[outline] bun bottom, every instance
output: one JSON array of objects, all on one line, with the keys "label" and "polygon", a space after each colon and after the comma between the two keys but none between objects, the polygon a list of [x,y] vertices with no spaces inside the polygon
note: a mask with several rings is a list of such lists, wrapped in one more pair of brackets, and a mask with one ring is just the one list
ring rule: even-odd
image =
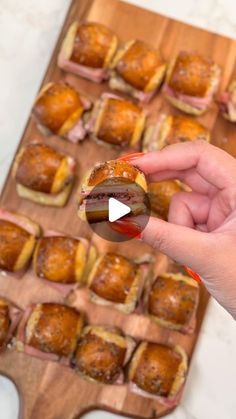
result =
[{"label": "bun bottom", "polygon": [[204,108],[205,109],[200,109],[192,106],[179,99],[172,96],[166,95],[165,94],[166,99],[175,107],[180,110],[188,114],[194,115],[197,116],[201,115],[207,111],[208,109],[208,107]]},{"label": "bun bottom", "polygon": [[72,187],[72,183],[68,184],[60,193],[56,194],[48,194],[32,190],[18,183],[16,186],[17,192],[20,197],[32,201],[41,205],[48,206],[62,207],[65,206],[65,205],[68,200]]}]

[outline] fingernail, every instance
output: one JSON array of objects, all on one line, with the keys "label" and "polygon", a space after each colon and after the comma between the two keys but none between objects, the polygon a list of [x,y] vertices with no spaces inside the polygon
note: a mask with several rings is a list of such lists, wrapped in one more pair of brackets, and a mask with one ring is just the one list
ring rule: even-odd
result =
[{"label": "fingernail", "polygon": [[118,160],[129,161],[136,159],[143,156],[144,155],[146,154],[143,152],[137,152],[135,153],[128,154],[126,155],[122,155],[122,156],[118,158]]},{"label": "fingernail", "polygon": [[184,266],[185,269],[187,274],[189,275],[200,284],[202,283],[200,276],[190,268],[186,266]]},{"label": "fingernail", "polygon": [[139,225],[134,221],[130,219],[126,218],[127,219],[119,220],[115,221],[117,222],[111,223],[111,227],[116,231],[129,237],[140,239],[141,239],[141,235],[142,229],[140,225]]}]

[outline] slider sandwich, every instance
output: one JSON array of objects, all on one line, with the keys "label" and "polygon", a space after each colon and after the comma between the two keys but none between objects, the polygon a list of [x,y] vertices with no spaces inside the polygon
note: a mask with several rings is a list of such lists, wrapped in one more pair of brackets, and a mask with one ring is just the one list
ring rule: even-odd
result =
[{"label": "slider sandwich", "polygon": [[187,356],[184,350],[179,346],[172,347],[157,343],[145,342],[141,342],[132,357],[129,367],[128,373],[129,387],[132,392],[144,397],[156,400],[167,407],[171,408],[177,405],[180,399],[187,371]]},{"label": "slider sandwich", "polygon": [[120,160],[113,160],[97,164],[89,173],[86,177],[79,190],[79,206],[78,215],[82,220],[86,220],[92,223],[100,222],[109,220],[108,202],[110,197],[118,200],[130,207],[132,216],[133,215],[145,214],[147,210],[145,192],[147,192],[147,184],[144,174],[139,169],[124,161]]},{"label": "slider sandwich", "polygon": [[91,106],[90,101],[84,97],[72,86],[62,81],[57,82],[52,82],[45,85],[40,91],[33,106],[32,113],[37,122],[38,128],[42,131],[44,135],[54,134],[64,138],[74,143],[81,141],[85,138],[86,134],[85,125],[86,113]]},{"label": "slider sandwich", "polygon": [[220,102],[220,107],[222,114],[224,118],[232,122],[236,122],[236,80],[233,80],[228,87],[226,91],[221,94],[219,104]]},{"label": "slider sandwich", "polygon": [[12,303],[6,299],[2,297],[0,297],[0,351],[6,348],[6,346],[10,343],[19,322],[22,313],[20,309]]},{"label": "slider sandwich", "polygon": [[146,112],[138,105],[128,100],[113,94],[104,93],[96,103],[91,114],[91,118],[87,125],[93,139],[94,139],[113,146],[126,147],[124,146],[134,147],[138,145],[141,139],[145,127],[146,119]]},{"label": "slider sandwich", "polygon": [[74,308],[62,304],[54,303],[41,303],[37,304],[33,304],[27,307],[22,317],[18,328],[16,342],[16,348],[19,352],[23,352],[28,355],[48,361],[56,361],[68,365],[73,355],[76,348],[77,341],[82,331],[84,320],[83,315]]},{"label": "slider sandwich", "polygon": [[145,103],[149,102],[159,89],[164,77],[166,70],[166,65],[159,51],[158,51],[151,46],[140,40],[133,40],[128,42],[121,48],[120,48],[115,56],[111,66],[111,77],[109,82],[110,88],[121,91],[130,95],[141,102]]},{"label": "slider sandwich", "polygon": [[63,42],[61,48],[58,58],[58,65],[61,69],[90,80],[99,83],[108,78],[109,74],[108,68],[117,48],[118,42],[117,36],[107,27],[102,24],[94,22],[87,22],[80,24],[78,22],[74,22],[70,26]]},{"label": "slider sandwich", "polygon": [[35,247],[38,238],[41,232],[40,226],[27,217],[16,213],[7,211],[4,209],[0,209],[0,271],[16,273],[27,268]]},{"label": "slider sandwich", "polygon": [[96,382],[106,384],[123,384],[124,378],[123,368],[129,360],[135,346],[135,342],[131,337],[123,335],[119,329],[114,327],[94,326],[88,326],[83,329],[82,334],[79,339],[73,363],[75,366],[77,372],[84,378],[91,382]]},{"label": "slider sandwich", "polygon": [[210,133],[208,129],[195,119],[191,117],[180,115],[173,115],[161,114],[156,122],[156,123],[149,125],[145,132],[143,143],[143,150],[147,152],[159,150],[165,147],[165,146],[177,143],[191,141],[204,140],[210,143]]},{"label": "slider sandwich", "polygon": [[158,276],[152,283],[148,283],[144,297],[144,305],[146,308],[146,312],[152,321],[156,322],[160,326],[179,331],[183,333],[191,333],[194,331],[196,322],[196,315],[199,299],[199,286],[197,282],[188,276],[178,273],[173,273],[169,272]]},{"label": "slider sandwich", "polygon": [[75,168],[76,166],[75,159],[62,153],[43,143],[37,142],[32,142],[21,148],[16,157],[13,167],[13,176],[15,179],[17,192],[20,197],[25,198],[42,205],[61,207],[65,205],[69,197],[72,187],[75,175]]},{"label": "slider sandwich", "polygon": [[217,90],[219,84],[221,71],[218,65],[213,62],[212,60],[197,53],[182,51],[180,51],[178,55],[173,58],[168,67],[166,78],[162,91],[170,103],[177,108],[189,114],[198,115],[202,114],[207,111],[213,101],[213,97]]}]

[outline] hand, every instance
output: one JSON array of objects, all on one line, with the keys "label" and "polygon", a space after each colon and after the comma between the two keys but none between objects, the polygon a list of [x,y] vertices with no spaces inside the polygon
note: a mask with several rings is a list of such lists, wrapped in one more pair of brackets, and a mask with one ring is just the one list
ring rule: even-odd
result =
[{"label": "hand", "polygon": [[[174,195],[170,205],[168,223],[152,216],[141,235],[141,239],[179,263],[188,266],[199,274],[210,293],[236,318],[236,160],[224,151],[203,141],[188,142],[169,146],[157,152],[149,153],[140,157],[127,156],[126,160],[138,167],[145,173],[149,181],[160,181],[170,179],[178,179],[188,185],[193,190],[190,192],[181,192]],[[138,225],[141,221],[141,217],[136,217],[133,221]]]}]

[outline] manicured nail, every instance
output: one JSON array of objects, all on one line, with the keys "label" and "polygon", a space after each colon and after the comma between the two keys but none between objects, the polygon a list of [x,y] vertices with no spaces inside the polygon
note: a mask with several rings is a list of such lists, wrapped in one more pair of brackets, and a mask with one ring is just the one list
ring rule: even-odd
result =
[{"label": "manicured nail", "polygon": [[139,225],[134,221],[130,219],[127,218],[125,219],[115,221],[117,222],[111,223],[111,228],[120,233],[128,236],[129,237],[135,238],[137,239],[141,239],[141,235],[142,229],[140,225]]},{"label": "manicured nail", "polygon": [[129,161],[136,159],[143,156],[144,155],[146,154],[143,152],[137,152],[135,153],[128,154],[126,155],[122,155],[122,156],[118,158],[118,160]]},{"label": "manicured nail", "polygon": [[189,275],[200,284],[202,283],[200,276],[190,268],[186,266],[184,266],[185,269],[188,275]]}]

